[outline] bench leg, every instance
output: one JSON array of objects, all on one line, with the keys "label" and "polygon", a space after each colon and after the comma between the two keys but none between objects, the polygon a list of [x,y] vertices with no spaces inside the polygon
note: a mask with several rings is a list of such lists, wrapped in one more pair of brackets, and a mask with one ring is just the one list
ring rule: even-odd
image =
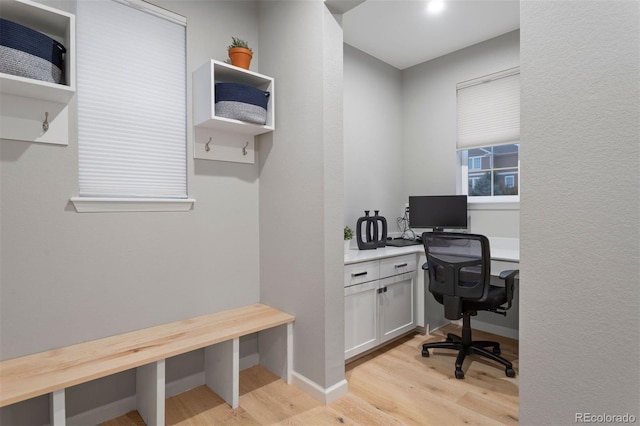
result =
[{"label": "bench leg", "polygon": [[279,376],[289,384],[291,384],[293,361],[293,322],[287,324],[258,332],[258,345],[260,364],[275,374]]},{"label": "bench leg", "polygon": [[233,340],[222,342],[205,348],[205,384],[229,404],[235,410],[239,405],[239,338],[234,338]]},{"label": "bench leg", "polygon": [[65,389],[60,389],[49,394],[50,410],[50,421],[52,426],[62,426],[66,424],[65,394]]},{"label": "bench leg", "polygon": [[165,360],[161,360],[154,363],[141,366],[136,369],[136,403],[138,412],[148,426],[165,425]]}]

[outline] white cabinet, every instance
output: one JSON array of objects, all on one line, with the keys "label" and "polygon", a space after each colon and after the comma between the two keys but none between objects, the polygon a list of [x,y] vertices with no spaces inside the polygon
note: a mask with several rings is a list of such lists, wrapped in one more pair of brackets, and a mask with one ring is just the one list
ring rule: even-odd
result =
[{"label": "white cabinet", "polygon": [[378,280],[346,287],[345,291],[345,360],[353,356],[375,347],[379,344],[378,333],[379,326],[378,301]]},{"label": "white cabinet", "polygon": [[383,279],[380,283],[383,290],[380,294],[381,311],[380,332],[381,343],[385,342],[408,332],[414,329],[416,325],[416,317],[414,307],[415,294],[413,277],[406,277],[404,274],[396,279],[394,277]]},{"label": "white cabinet", "polygon": [[415,288],[414,281],[416,266],[416,255],[412,254],[371,261],[345,265],[344,287],[345,297],[345,359],[351,358],[413,330],[416,324],[415,305]]},{"label": "white cabinet", "polygon": [[[194,158],[249,163],[255,163],[254,146],[254,136],[275,130],[275,104],[274,79],[269,77],[222,62],[211,60],[193,72],[193,114],[194,136]],[[262,125],[216,116],[215,109],[215,84],[220,82],[233,83],[242,83],[269,92],[266,123]]]},{"label": "white cabinet", "polygon": [[76,58],[75,39],[75,15],[27,0],[2,0],[1,14],[2,18],[15,22],[47,35],[64,45],[67,50],[64,59],[65,84],[57,84],[8,74],[0,73],[0,92],[1,96],[0,115],[0,138],[52,144],[67,145],[69,124],[68,105],[76,90],[75,62]]}]

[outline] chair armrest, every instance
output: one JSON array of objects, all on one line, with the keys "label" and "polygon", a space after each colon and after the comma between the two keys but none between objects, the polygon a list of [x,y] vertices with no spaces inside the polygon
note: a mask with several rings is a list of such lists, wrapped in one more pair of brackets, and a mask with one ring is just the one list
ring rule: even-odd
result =
[{"label": "chair armrest", "polygon": [[508,308],[510,308],[514,293],[515,276],[519,273],[519,270],[505,270],[500,273],[499,276],[500,279],[505,280],[505,289],[506,297],[508,304]]},{"label": "chair armrest", "polygon": [[499,277],[500,279],[505,280],[514,279],[515,277],[519,272],[519,270],[506,270],[501,272],[500,271]]},{"label": "chair armrest", "polygon": [[422,265],[422,269],[424,270],[428,270],[429,269],[428,264],[428,262],[426,262]]}]

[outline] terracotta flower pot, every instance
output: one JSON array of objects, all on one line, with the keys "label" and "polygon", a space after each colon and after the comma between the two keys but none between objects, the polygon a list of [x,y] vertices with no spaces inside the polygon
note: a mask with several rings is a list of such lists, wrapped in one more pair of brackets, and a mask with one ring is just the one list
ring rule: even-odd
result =
[{"label": "terracotta flower pot", "polygon": [[249,69],[252,56],[252,51],[248,49],[239,47],[235,47],[228,50],[228,54],[232,65],[245,69]]}]

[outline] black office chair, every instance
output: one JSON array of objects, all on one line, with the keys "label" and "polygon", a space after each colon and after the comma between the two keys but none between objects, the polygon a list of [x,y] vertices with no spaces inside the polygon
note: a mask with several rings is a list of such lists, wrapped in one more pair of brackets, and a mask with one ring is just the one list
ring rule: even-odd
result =
[{"label": "black office chair", "polygon": [[[500,343],[491,341],[472,341],[470,321],[471,316],[476,316],[478,311],[489,311],[505,315],[512,303],[515,277],[519,270],[503,271],[499,276],[505,283],[504,287],[490,285],[490,241],[483,235],[441,232],[424,232],[421,237],[428,261],[422,268],[429,271],[429,290],[437,301],[444,305],[445,318],[453,320],[463,319],[462,337],[449,333],[445,342],[425,343],[422,348],[422,357],[429,357],[429,349],[440,348],[458,350],[458,355],[455,364],[455,378],[464,379],[462,367],[465,357],[470,354],[476,354],[496,361],[505,366],[505,372],[508,377],[516,377],[512,363],[500,356]],[[492,347],[492,352],[485,348]]]}]

